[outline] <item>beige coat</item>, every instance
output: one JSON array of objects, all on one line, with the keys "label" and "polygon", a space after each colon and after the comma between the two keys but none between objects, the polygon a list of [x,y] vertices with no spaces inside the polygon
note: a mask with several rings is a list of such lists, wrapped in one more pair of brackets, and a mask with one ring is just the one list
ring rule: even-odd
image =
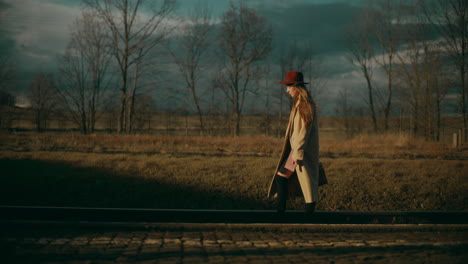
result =
[{"label": "beige coat", "polygon": [[310,124],[306,127],[304,120],[300,117],[298,108],[299,102],[291,110],[288,127],[286,131],[284,143],[281,155],[271,182],[268,193],[268,197],[274,197],[277,192],[274,182],[274,177],[277,173],[280,167],[288,157],[290,151],[293,150],[293,159],[298,160],[303,160],[303,165],[297,166],[294,174],[290,177],[289,184],[289,193],[290,197],[303,195],[306,203],[309,203],[318,201],[318,183],[319,161],[319,150],[317,112],[314,105],[314,117]]}]

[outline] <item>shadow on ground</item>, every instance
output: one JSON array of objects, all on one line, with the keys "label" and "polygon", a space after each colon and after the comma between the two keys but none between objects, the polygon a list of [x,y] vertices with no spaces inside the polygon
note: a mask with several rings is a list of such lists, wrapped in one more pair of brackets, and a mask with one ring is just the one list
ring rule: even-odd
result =
[{"label": "shadow on ground", "polygon": [[93,207],[136,208],[166,208],[189,209],[256,209],[268,207],[267,202],[257,201],[240,197],[234,197],[217,190],[201,190],[179,185],[164,183],[156,179],[137,177],[124,172],[120,173],[112,170],[99,168],[83,168],[61,163],[24,159],[20,160],[8,159],[0,159],[1,176],[0,195],[0,205],[50,206]]}]

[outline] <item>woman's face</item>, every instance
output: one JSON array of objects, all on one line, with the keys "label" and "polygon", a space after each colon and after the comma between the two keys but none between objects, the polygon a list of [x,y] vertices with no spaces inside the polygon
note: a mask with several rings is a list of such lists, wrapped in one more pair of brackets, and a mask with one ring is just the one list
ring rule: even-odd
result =
[{"label": "woman's face", "polygon": [[296,87],[292,86],[287,86],[287,92],[291,97],[296,98],[298,95],[299,94]]}]

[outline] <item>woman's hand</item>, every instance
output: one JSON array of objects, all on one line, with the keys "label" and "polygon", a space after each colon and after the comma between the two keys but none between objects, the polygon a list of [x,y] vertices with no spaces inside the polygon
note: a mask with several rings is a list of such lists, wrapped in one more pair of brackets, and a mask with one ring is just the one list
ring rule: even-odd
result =
[{"label": "woman's hand", "polygon": [[297,165],[296,164],[300,166],[303,166],[303,160],[293,160],[293,165]]},{"label": "woman's hand", "polygon": [[298,165],[298,169],[301,173],[302,172],[303,160],[294,160],[293,158],[293,165]]}]

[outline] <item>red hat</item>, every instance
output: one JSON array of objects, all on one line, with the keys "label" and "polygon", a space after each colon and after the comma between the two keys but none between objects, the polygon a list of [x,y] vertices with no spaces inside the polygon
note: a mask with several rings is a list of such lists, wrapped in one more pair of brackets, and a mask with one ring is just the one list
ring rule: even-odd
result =
[{"label": "red hat", "polygon": [[303,76],[302,72],[292,71],[290,71],[286,73],[285,81],[278,82],[281,84],[289,85],[290,84],[308,84],[303,81]]}]

